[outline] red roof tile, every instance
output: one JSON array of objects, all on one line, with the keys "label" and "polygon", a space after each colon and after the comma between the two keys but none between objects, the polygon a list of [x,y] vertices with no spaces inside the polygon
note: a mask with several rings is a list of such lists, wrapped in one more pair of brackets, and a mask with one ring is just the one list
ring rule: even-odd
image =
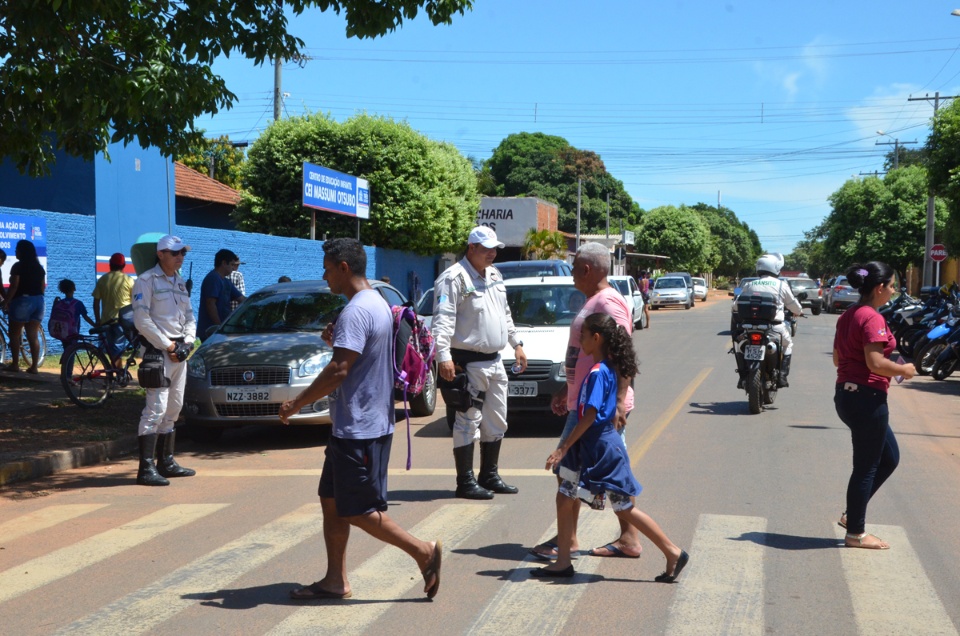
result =
[{"label": "red roof tile", "polygon": [[197,200],[236,205],[240,202],[241,197],[239,192],[205,175],[190,168],[179,162],[175,162],[175,173],[176,195]]}]

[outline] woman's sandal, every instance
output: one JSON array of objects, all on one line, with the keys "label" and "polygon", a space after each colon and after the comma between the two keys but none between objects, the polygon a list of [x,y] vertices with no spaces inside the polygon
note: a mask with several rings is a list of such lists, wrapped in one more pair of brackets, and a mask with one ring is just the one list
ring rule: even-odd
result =
[{"label": "woman's sandal", "polygon": [[[855,534],[847,533],[845,537],[845,546],[848,547],[868,549],[879,550],[886,550],[891,548],[887,543],[875,536],[867,533]],[[864,539],[871,538],[877,542],[873,543],[864,544]],[[854,540],[856,544],[851,543]]]},{"label": "woman's sandal", "polygon": [[847,527],[847,516],[845,511],[841,516],[837,523],[838,526],[844,529],[848,528]]}]

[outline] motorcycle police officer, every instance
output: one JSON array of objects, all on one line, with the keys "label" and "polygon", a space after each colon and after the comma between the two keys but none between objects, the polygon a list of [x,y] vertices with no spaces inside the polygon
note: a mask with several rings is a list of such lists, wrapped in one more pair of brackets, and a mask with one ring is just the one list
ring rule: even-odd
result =
[{"label": "motorcycle police officer", "polygon": [[[189,247],[178,237],[166,234],[157,243],[158,264],[140,275],[134,285],[132,292],[135,325],[145,343],[144,359],[139,371],[140,384],[146,391],[146,404],[139,423],[139,461],[137,484],[153,486],[164,486],[170,484],[166,477],[194,476],[196,471],[179,466],[173,457],[175,437],[174,426],[182,407],[187,368],[186,359],[192,349],[196,334],[196,324],[186,283],[178,273]],[[153,461],[159,444],[160,453],[155,466]]]},{"label": "motorcycle police officer", "polygon": [[762,294],[773,298],[777,308],[774,324],[771,329],[781,336],[783,344],[783,356],[780,376],[778,382],[778,388],[789,387],[788,378],[790,370],[793,344],[789,328],[783,324],[785,307],[798,316],[802,313],[802,306],[794,296],[788,283],[778,278],[784,263],[783,255],[777,253],[769,253],[760,257],[756,263],[756,272],[760,278],[747,284],[742,290],[741,295]]},{"label": "motorcycle police officer", "polygon": [[[498,461],[502,439],[507,429],[506,415],[508,379],[499,352],[509,343],[514,348],[516,360],[521,372],[526,369],[527,360],[512,320],[502,276],[493,263],[498,249],[504,247],[490,227],[478,226],[470,232],[465,257],[442,273],[435,282],[435,304],[431,330],[435,338],[440,379],[449,383],[455,380],[457,366],[463,369],[466,382],[456,394],[464,399],[458,406],[453,430],[454,454],[457,477],[456,497],[470,499],[489,499],[498,494],[517,494],[518,489],[503,482],[498,473]],[[478,479],[473,474],[474,443],[478,439],[480,443],[480,470]],[[445,401],[453,403],[452,393],[442,388]]]}]

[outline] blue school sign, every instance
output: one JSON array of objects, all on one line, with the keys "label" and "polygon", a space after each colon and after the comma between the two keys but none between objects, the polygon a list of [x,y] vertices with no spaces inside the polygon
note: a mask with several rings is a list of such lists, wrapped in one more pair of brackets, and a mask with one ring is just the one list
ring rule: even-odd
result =
[{"label": "blue school sign", "polygon": [[302,202],[304,206],[359,218],[368,219],[370,202],[369,185],[366,180],[332,170],[328,168],[304,162],[303,167],[303,195]]}]

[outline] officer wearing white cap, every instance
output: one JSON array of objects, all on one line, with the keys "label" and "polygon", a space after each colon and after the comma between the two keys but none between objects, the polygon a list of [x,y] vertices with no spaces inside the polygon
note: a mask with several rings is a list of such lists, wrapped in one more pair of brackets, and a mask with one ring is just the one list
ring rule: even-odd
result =
[{"label": "officer wearing white cap", "polygon": [[[492,229],[480,225],[470,232],[465,257],[442,273],[435,282],[435,304],[431,330],[435,338],[440,378],[448,382],[454,382],[457,366],[465,372],[468,397],[457,412],[453,432],[454,455],[457,474],[456,496],[469,499],[491,499],[495,493],[510,494],[518,492],[518,488],[504,484],[497,471],[502,439],[507,429],[507,376],[499,354],[508,343],[514,348],[517,362],[525,370],[527,361],[510,313],[502,276],[493,263],[498,249],[504,247]],[[479,476],[475,477],[473,471],[474,443],[479,440],[481,461]]]},{"label": "officer wearing white cap", "polygon": [[[191,350],[196,334],[196,324],[186,283],[179,274],[186,252],[191,249],[178,237],[166,234],[157,243],[158,264],[140,275],[133,288],[134,323],[145,343],[144,360],[140,368],[140,381],[146,392],[146,405],[142,413],[138,429],[140,455],[137,484],[153,486],[169,485],[167,478],[193,476],[196,471],[179,466],[173,457],[175,436],[174,425],[182,408],[187,366],[185,361]],[[159,446],[159,454],[155,465],[153,461]]]}]

